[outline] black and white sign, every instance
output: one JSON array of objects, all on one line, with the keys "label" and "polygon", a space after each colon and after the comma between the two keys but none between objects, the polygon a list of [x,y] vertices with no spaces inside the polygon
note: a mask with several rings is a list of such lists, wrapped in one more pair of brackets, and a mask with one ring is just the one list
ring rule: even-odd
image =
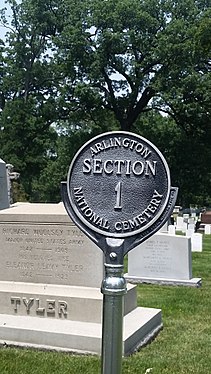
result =
[{"label": "black and white sign", "polygon": [[125,238],[143,232],[156,222],[165,210],[168,204],[171,186],[169,168],[161,152],[150,142],[144,138],[135,134],[120,131],[105,133],[92,139],[81,148],[75,156],[70,166],[67,181],[67,190],[70,203],[76,215],[81,222],[92,230],[107,237],[120,238]]}]

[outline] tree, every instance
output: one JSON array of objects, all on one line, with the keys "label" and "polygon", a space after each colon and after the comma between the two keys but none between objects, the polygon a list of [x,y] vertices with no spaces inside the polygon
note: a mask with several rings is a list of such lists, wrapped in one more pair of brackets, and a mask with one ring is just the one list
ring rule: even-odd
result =
[{"label": "tree", "polygon": [[69,114],[73,108],[85,110],[94,116],[96,108],[103,107],[113,112],[121,129],[130,131],[136,121],[143,112],[154,109],[166,112],[174,118],[177,123],[187,131],[192,124],[190,118],[192,113],[200,115],[206,113],[204,106],[206,99],[205,89],[201,90],[204,81],[207,86],[210,82],[209,74],[210,66],[208,43],[201,54],[201,45],[199,41],[207,31],[204,26],[210,11],[208,1],[200,1],[188,0],[184,1],[126,0],[116,0],[76,2],[67,0],[63,2],[67,17],[61,32],[53,39],[57,49],[56,57],[58,64],[62,63],[69,67],[65,74],[65,81],[72,83],[64,85],[62,98],[66,106],[66,110]]},{"label": "tree", "polygon": [[[44,196],[47,192],[39,187],[45,176],[51,182],[50,175],[56,174],[56,182],[67,167],[67,158],[62,156],[68,152],[72,156],[72,150],[81,145],[83,140],[108,129],[119,129],[140,132],[143,122],[148,120],[149,130],[152,126],[151,117],[146,113],[166,112],[184,132],[194,140],[194,144],[206,142],[208,149],[211,140],[210,123],[210,12],[209,1],[183,0],[145,0],[141,1],[133,0],[63,0],[59,2],[55,0],[21,0],[8,0],[13,15],[6,43],[2,48],[2,64],[0,68],[0,103],[2,111],[0,118],[1,131],[0,142],[3,157],[11,157],[21,170],[25,188],[30,196],[36,196],[35,189]],[[49,199],[55,196],[52,188]],[[6,21],[2,16],[2,22]]]},{"label": "tree", "polygon": [[[204,99],[202,92],[200,101],[199,92],[201,88],[201,79],[209,86],[210,55],[210,33],[206,21],[210,19],[210,12],[209,1],[181,0],[176,1],[168,0],[157,1],[153,0],[91,0],[87,1],[61,0],[59,4],[55,1],[46,1],[40,0],[35,3],[31,0],[23,0],[19,6],[15,0],[8,0],[12,7],[14,16],[13,25],[19,36],[19,42],[22,46],[19,55],[25,58],[26,41],[29,46],[30,56],[24,75],[27,88],[35,83],[30,80],[31,68],[37,58],[39,62],[44,59],[46,64],[50,67],[51,75],[49,79],[50,85],[46,87],[55,100],[58,118],[67,119],[73,112],[77,111],[84,115],[84,111],[94,120],[96,111],[103,108],[113,112],[120,127],[124,130],[130,130],[137,119],[144,111],[153,109],[162,110],[169,113],[179,124],[184,126],[184,118],[190,117],[189,111],[194,112],[197,100],[197,111],[204,111],[203,103]],[[51,48],[53,52],[53,60],[46,51]],[[186,129],[189,130],[190,123],[188,119]],[[44,83],[38,79],[37,86]],[[26,88],[25,95],[29,92]],[[17,45],[17,37],[14,45]],[[48,57],[44,56],[44,50]]]},{"label": "tree", "polygon": [[196,136],[191,136],[185,132],[182,127],[179,127],[171,117],[167,116],[163,117],[160,113],[153,113],[152,111],[143,114],[137,122],[135,127],[135,131],[148,139],[157,146],[165,157],[170,168],[171,180],[171,185],[179,187],[177,204],[187,208],[191,205],[206,206],[211,206],[211,197],[210,193],[211,189],[211,171],[209,165],[211,165],[211,149],[209,140],[211,128],[208,125],[207,138],[209,139],[205,139],[205,134],[202,132]]},{"label": "tree", "polygon": [[11,25],[7,25],[4,13],[2,20],[9,29],[7,36],[6,43],[2,47],[1,63],[2,69],[0,88],[1,97],[0,104],[1,113],[0,120],[0,137],[1,153],[6,162],[14,164],[16,170],[20,172],[25,191],[30,197],[32,194],[32,179],[38,177],[43,168],[54,153],[53,147],[58,134],[51,125],[56,117],[54,101],[51,95],[51,82],[53,78],[53,70],[50,69],[49,64],[50,59],[46,51],[50,46],[50,41],[45,31],[45,25],[40,25],[39,22],[33,23],[33,15],[31,4],[26,2],[20,3],[12,0],[8,2],[11,7],[13,16]]}]

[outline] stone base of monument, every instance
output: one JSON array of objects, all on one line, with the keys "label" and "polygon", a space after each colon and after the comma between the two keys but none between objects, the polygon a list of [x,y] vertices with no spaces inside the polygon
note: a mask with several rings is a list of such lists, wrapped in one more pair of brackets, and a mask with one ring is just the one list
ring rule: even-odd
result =
[{"label": "stone base of monument", "polygon": [[[102,328],[101,324],[75,321],[63,321],[59,320],[55,321],[50,319],[46,320],[42,320],[38,317],[31,317],[4,315],[0,315],[0,334],[1,338],[0,343],[4,345],[31,347],[41,349],[70,351],[83,354],[101,354],[101,342]],[[129,355],[142,346],[146,344],[155,337],[162,327],[161,320],[161,314],[160,310],[149,308],[137,308],[124,317],[123,348],[123,355]]]},{"label": "stone base of monument", "polygon": [[[41,349],[60,350],[82,353],[100,354],[101,350],[101,346],[102,326],[101,322],[102,308],[102,295],[97,288],[69,286],[36,284],[30,283],[26,284],[19,282],[0,282],[0,303],[1,307],[0,322],[0,344],[16,346],[32,347]],[[157,309],[136,307],[136,286],[128,284],[128,291],[125,297],[123,341],[123,355],[128,355],[147,343],[157,334],[162,327],[161,310]]]},{"label": "stone base of monument", "polygon": [[[52,349],[79,352],[88,352],[99,355],[101,349],[103,295],[100,291],[101,283],[104,277],[104,256],[102,251],[79,230],[70,220],[62,204],[42,204],[16,203],[9,209],[5,209],[0,211],[0,322],[0,338],[2,344]],[[157,309],[143,308],[137,308],[136,286],[128,284],[128,291],[125,297],[124,338],[124,354],[130,353],[153,338],[162,326],[161,311]]]},{"label": "stone base of monument", "polygon": [[125,279],[126,277],[127,281],[133,284],[155,284],[162,285],[181,286],[200,287],[201,287],[202,283],[202,282],[201,278],[194,278],[186,280],[182,279],[175,279],[157,278],[129,276],[128,274],[125,274]]}]

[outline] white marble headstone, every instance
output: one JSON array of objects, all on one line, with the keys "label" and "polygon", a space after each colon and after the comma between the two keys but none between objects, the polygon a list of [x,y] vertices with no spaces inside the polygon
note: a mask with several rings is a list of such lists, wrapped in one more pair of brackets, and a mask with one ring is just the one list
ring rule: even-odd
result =
[{"label": "white marble headstone", "polygon": [[202,244],[203,234],[199,233],[194,233],[191,237],[191,247],[193,252],[202,252]]},{"label": "white marble headstone", "polygon": [[142,277],[180,279],[189,279],[192,277],[191,254],[191,250],[190,239],[183,236],[177,235],[178,236],[158,233],[128,253],[128,276],[140,276]]},{"label": "white marble headstone", "polygon": [[184,222],[183,217],[178,216],[176,220],[176,230],[178,231],[182,231],[183,225]]},{"label": "white marble headstone", "polygon": [[197,287],[201,285],[201,278],[192,278],[192,264],[191,243],[191,239],[190,237],[160,233],[156,233],[146,241],[128,253],[128,274],[126,274],[126,278],[129,282],[138,283],[149,283],[174,285],[193,286]]},{"label": "white marble headstone", "polygon": [[205,224],[205,229],[204,233],[207,235],[210,235],[211,233],[211,225]]},{"label": "white marble headstone", "polygon": [[188,228],[186,232],[186,236],[189,237],[191,237],[194,233],[194,229],[190,228]]},{"label": "white marble headstone", "polygon": [[171,235],[175,235],[176,229],[175,225],[169,225],[168,228],[168,233]]}]

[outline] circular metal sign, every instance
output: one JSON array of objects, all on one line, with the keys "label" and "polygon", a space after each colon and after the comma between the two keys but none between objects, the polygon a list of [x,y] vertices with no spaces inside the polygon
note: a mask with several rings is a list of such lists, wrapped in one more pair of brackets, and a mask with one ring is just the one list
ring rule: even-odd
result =
[{"label": "circular metal sign", "polygon": [[161,152],[150,142],[146,139],[138,135],[126,132],[119,131],[113,132],[105,133],[94,138],[87,142],[78,152],[75,156],[70,166],[68,175],[67,184],[68,195],[72,208],[79,219],[87,226],[96,232],[107,237],[122,238],[137,234],[149,228],[160,216],[166,207],[168,202],[170,191],[170,175],[168,166]]}]

